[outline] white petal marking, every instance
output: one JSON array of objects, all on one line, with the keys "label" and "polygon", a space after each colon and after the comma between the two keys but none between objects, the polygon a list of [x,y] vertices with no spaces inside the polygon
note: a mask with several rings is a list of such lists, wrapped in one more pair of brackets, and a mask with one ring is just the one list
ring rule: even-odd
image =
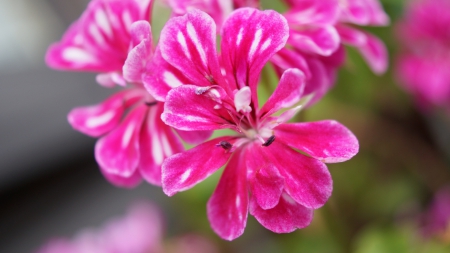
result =
[{"label": "white petal marking", "polygon": [[100,9],[95,12],[95,18],[96,22],[100,28],[104,31],[109,38],[112,38],[113,34],[111,27],[108,21],[107,15],[105,13],[102,9]]},{"label": "white petal marking", "polygon": [[191,56],[189,50],[188,51],[186,40],[184,36],[180,30],[177,34],[177,40],[180,44],[185,55],[190,59],[191,59]]},{"label": "white petal marking", "polygon": [[187,22],[187,31],[189,36],[194,44],[200,55],[202,62],[204,66],[207,66],[207,61],[205,52],[199,40],[198,35],[194,27],[191,22]]},{"label": "white petal marking", "polygon": [[249,62],[252,59],[255,52],[261,41],[262,34],[262,30],[260,27],[256,32],[252,43],[251,46],[248,58]]},{"label": "white petal marking", "polygon": [[130,123],[127,127],[124,134],[122,138],[122,142],[121,144],[122,148],[126,148],[128,146],[134,132],[134,129],[135,125]]},{"label": "white petal marking", "polygon": [[239,46],[242,40],[243,34],[243,27],[241,27],[238,34],[237,38],[236,45]]},{"label": "white petal marking", "polygon": [[163,148],[165,157],[168,157],[172,155],[173,153],[173,151],[171,147],[166,134],[162,134],[161,136],[161,140],[162,148]]},{"label": "white petal marking", "polygon": [[62,57],[66,60],[72,62],[77,63],[77,65],[84,65],[86,64],[95,62],[96,60],[90,53],[82,49],[74,47],[67,47],[62,53]]},{"label": "white petal marking", "polygon": [[97,24],[91,24],[89,27],[89,34],[94,38],[95,42],[98,46],[104,46],[105,42],[103,36],[96,25]]},{"label": "white petal marking", "polygon": [[181,183],[183,183],[187,180],[190,175],[192,171],[192,169],[188,168],[190,169],[188,169],[181,175],[180,179]]},{"label": "white petal marking", "polygon": [[107,112],[100,115],[94,117],[90,117],[86,122],[86,126],[90,128],[94,128],[103,125],[109,121],[114,117],[115,113],[114,111],[107,111]]},{"label": "white petal marking", "polygon": [[182,83],[173,73],[166,71],[163,74],[163,76],[164,82],[172,88],[175,88],[181,85],[182,85]]}]

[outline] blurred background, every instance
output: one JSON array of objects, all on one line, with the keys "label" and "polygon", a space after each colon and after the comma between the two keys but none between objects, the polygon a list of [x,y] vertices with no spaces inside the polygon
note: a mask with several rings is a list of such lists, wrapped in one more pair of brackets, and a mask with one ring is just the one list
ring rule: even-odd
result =
[{"label": "blurred background", "polygon": [[[425,236],[423,232],[423,217],[436,192],[450,183],[450,120],[439,110],[425,116],[417,110],[413,100],[398,87],[392,68],[383,76],[374,75],[355,50],[348,49],[346,66],[340,71],[337,85],[324,99],[301,115],[304,120],[336,119],[353,131],[358,138],[361,146],[359,154],[350,161],[340,164],[328,164],[334,180],[334,192],[327,204],[315,212],[315,218],[309,227],[290,234],[278,235],[264,229],[251,215],[244,235],[232,242],[223,241],[211,231],[206,215],[206,203],[216,184],[220,174],[216,174],[192,189],[169,198],[162,193],[161,189],[144,183],[132,190],[116,188],[107,182],[99,172],[93,156],[95,140],[71,129],[65,117],[72,107],[99,103],[114,91],[96,85],[94,74],[61,72],[48,69],[44,62],[45,51],[50,43],[59,40],[69,24],[79,17],[89,0],[0,0],[0,167],[0,253],[32,253],[50,238],[55,236],[72,237],[82,228],[99,226],[111,218],[123,214],[130,204],[139,200],[150,200],[160,206],[166,218],[165,238],[188,233],[201,234],[216,244],[224,252],[450,252],[450,231]],[[394,29],[390,27],[366,28],[384,40],[388,47],[393,67],[396,53],[402,48],[395,42]],[[383,0],[383,5],[393,24],[402,16],[404,0]],[[162,9],[152,17],[157,31],[168,17],[168,11]],[[263,6],[276,7],[268,0],[263,2]]]}]

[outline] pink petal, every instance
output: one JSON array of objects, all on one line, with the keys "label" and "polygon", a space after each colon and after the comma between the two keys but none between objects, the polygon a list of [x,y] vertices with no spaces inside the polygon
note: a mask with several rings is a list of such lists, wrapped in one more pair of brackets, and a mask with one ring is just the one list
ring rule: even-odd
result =
[{"label": "pink petal", "polygon": [[127,83],[126,82],[121,73],[117,71],[112,71],[114,72],[110,72],[97,74],[96,78],[96,82],[101,85],[109,88],[116,86],[114,85],[118,85],[124,87],[125,87]]},{"label": "pink petal", "polygon": [[129,177],[134,173],[138,166],[140,157],[139,152],[139,133],[146,113],[148,109],[146,105],[140,105],[132,110],[118,127],[102,138],[97,141],[95,149],[95,156],[98,163],[103,170],[108,173],[125,177]]},{"label": "pink petal", "polygon": [[198,144],[207,140],[211,136],[213,132],[211,131],[186,131],[175,129],[178,134],[181,138],[181,139],[189,144]]},{"label": "pink petal", "polygon": [[289,29],[285,18],[273,10],[261,11],[251,8],[240,8],[232,13],[225,22],[223,27],[221,47],[222,53],[222,61],[229,78],[229,83],[234,84],[231,88],[231,92],[242,87],[249,86],[252,92],[252,100],[255,107],[258,107],[256,89],[260,73],[262,68],[271,57],[284,46],[289,35]]},{"label": "pink petal", "polygon": [[296,69],[287,69],[283,74],[277,87],[274,92],[269,98],[265,105],[261,109],[259,113],[260,117],[267,115],[271,115],[279,110],[283,108],[288,108],[294,105],[299,102],[302,95],[305,83],[305,76],[300,70]]},{"label": "pink petal", "polygon": [[322,57],[320,58],[315,57],[308,59],[308,65],[311,73],[311,77],[306,83],[304,91],[304,96],[311,95],[313,96],[306,106],[310,106],[318,101],[333,87],[335,79],[336,72],[338,68],[333,66],[330,66],[324,62],[323,58],[330,58],[328,57]]},{"label": "pink petal", "polygon": [[372,35],[347,26],[341,25],[337,27],[338,31],[341,36],[343,42],[350,45],[355,46],[360,52],[374,73],[378,74],[382,74],[387,70],[388,64],[388,53],[386,48],[384,44],[381,40],[376,37]]},{"label": "pink petal", "polygon": [[304,52],[326,56],[330,55],[337,50],[340,44],[340,39],[339,35],[334,27],[330,25],[331,26],[315,27],[309,27],[309,29],[301,30],[297,30],[291,29],[290,36],[288,42],[290,44],[295,48]]},{"label": "pink petal", "polygon": [[307,24],[324,25],[335,24],[337,20],[338,16],[340,12],[339,4],[339,0],[303,0],[299,1],[295,0],[287,0],[288,4],[292,6],[284,15],[288,21],[289,25],[303,25]]},{"label": "pink petal", "polygon": [[175,67],[192,81],[189,83],[201,86],[208,86],[223,83],[222,77],[216,51],[216,26],[212,18],[207,14],[198,10],[193,10],[184,16],[171,18],[166,24],[161,32],[160,41],[160,46],[162,57],[170,64]]},{"label": "pink petal", "polygon": [[283,48],[274,55],[270,60],[276,67],[277,74],[281,77],[281,76],[284,72],[286,70],[290,68],[296,68],[302,71],[305,75],[308,80],[310,77],[310,71],[307,63],[304,56],[300,53],[295,51],[284,48]]},{"label": "pink petal", "polygon": [[265,210],[260,207],[254,198],[250,198],[250,213],[266,228],[276,233],[289,233],[294,231],[308,226],[311,222],[313,218],[313,210],[303,206],[295,202],[287,193],[283,193],[277,206],[271,209]]},{"label": "pink petal", "polygon": [[388,25],[390,21],[388,16],[384,11],[381,4],[380,4],[379,0],[346,0],[345,4],[346,8],[343,8],[340,19],[344,22],[348,22],[353,23],[359,25],[377,25],[384,26]]},{"label": "pink petal", "polygon": [[275,207],[278,203],[284,188],[284,180],[276,167],[270,162],[267,159],[261,151],[261,144],[255,144],[247,147],[247,155],[246,159],[247,163],[247,169],[251,174],[250,178],[252,195],[254,199],[256,199],[257,204],[263,209],[270,209]]},{"label": "pink petal", "polygon": [[123,75],[126,80],[132,83],[142,83],[143,74],[144,74],[146,70],[147,64],[151,59],[153,53],[152,50],[152,42],[151,29],[150,24],[146,21],[136,21],[131,27],[131,34],[133,42],[136,46],[129,52],[123,67]]},{"label": "pink petal", "polygon": [[112,174],[100,168],[100,170],[105,178],[112,184],[118,187],[127,188],[133,188],[137,186],[141,183],[142,179],[142,177],[137,169],[131,176],[127,177],[126,177],[119,175]]},{"label": "pink petal", "polygon": [[294,150],[278,139],[274,139],[276,140],[269,146],[262,149],[265,154],[280,172],[285,181],[285,191],[298,203],[308,208],[316,209],[322,206],[328,199],[331,195],[332,189],[332,181],[331,176],[325,164],[318,160],[302,154]]},{"label": "pink petal", "polygon": [[226,97],[224,90],[217,86],[213,87],[199,87],[192,85],[182,85],[170,91],[166,99],[164,112],[161,117],[164,122],[169,125],[178,129],[187,131],[198,130],[213,130],[234,127],[229,123],[234,121],[232,121],[228,112],[219,102],[228,98]]},{"label": "pink petal", "polygon": [[198,9],[205,12],[211,16],[214,20],[217,26],[219,31],[226,17],[230,14],[233,9],[233,1],[213,0],[214,1],[206,0],[201,1],[195,0],[166,0],[167,4],[169,5],[172,10],[173,14],[180,16],[186,14],[190,10],[194,9]]},{"label": "pink petal", "polygon": [[243,234],[246,224],[248,213],[248,195],[246,175],[246,169],[244,157],[245,154],[242,150],[238,149],[234,153],[224,171],[217,187],[207,204],[207,213],[212,229],[222,238],[231,241]]},{"label": "pink petal", "polygon": [[147,116],[143,124],[140,135],[140,146],[139,144],[140,155],[139,170],[146,181],[152,184],[160,186],[161,184],[161,165],[166,158],[172,155],[183,151],[184,147],[172,129],[172,128],[163,123],[160,117],[163,110],[163,103],[159,103],[156,105],[151,106],[148,110]]},{"label": "pink petal", "polygon": [[187,84],[192,83],[182,72],[171,65],[162,58],[160,49],[161,48],[157,47],[152,59],[148,64],[146,72],[143,77],[143,81],[144,85],[147,90],[156,100],[164,102],[169,91],[173,88],[175,88],[183,84]]},{"label": "pink petal", "polygon": [[64,35],[61,41],[50,46],[46,55],[46,61],[48,65],[56,69],[104,72],[121,71],[124,62],[126,58],[130,42],[130,37],[129,30],[132,22],[139,20],[149,20],[149,15],[152,1],[146,0],[111,1],[98,0],[91,1],[87,8],[80,18],[76,22],[75,21]]},{"label": "pink petal", "polygon": [[209,176],[226,163],[231,153],[228,151],[217,145],[222,141],[231,141],[231,137],[220,137],[201,144],[187,151],[173,155],[164,161],[162,167],[162,181],[163,191],[169,196],[173,196],[175,193],[189,189]]},{"label": "pink petal", "polygon": [[76,130],[90,136],[97,137],[102,135],[114,129],[119,123],[126,108],[125,102],[129,97],[142,96],[140,93],[133,90],[125,90],[115,94],[100,104],[96,105],[76,108],[72,109],[67,118],[72,127]]},{"label": "pink petal", "polygon": [[344,126],[337,122],[332,120],[328,120],[324,121],[303,123],[282,124],[274,129],[276,138],[292,147],[300,150],[315,158],[328,163],[342,162],[348,160],[358,153],[359,147],[358,141],[351,131]]}]

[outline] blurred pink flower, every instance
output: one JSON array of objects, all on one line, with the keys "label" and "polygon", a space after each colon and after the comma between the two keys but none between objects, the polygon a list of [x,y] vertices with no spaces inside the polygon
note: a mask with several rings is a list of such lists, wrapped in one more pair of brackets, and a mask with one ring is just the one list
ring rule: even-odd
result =
[{"label": "blurred pink flower", "polygon": [[132,206],[126,215],[109,221],[101,229],[85,229],[79,232],[77,236],[71,240],[60,238],[56,238],[51,240],[36,253],[89,253],[93,252],[98,253],[159,253],[163,252],[162,238],[163,232],[163,224],[161,215],[156,207],[148,203],[142,203]]},{"label": "blurred pink flower", "polygon": [[423,233],[427,236],[431,236],[440,235],[446,237],[445,239],[450,242],[450,187],[448,186],[443,188],[436,193],[431,204],[427,210],[422,217],[423,227]]},{"label": "blurred pink flower", "polygon": [[402,86],[416,98],[418,104],[422,110],[427,111],[435,107],[440,107],[450,111],[450,33],[448,26],[450,19],[450,1],[446,0],[414,0],[407,5],[403,19],[397,25],[397,30],[398,38],[402,46],[403,52],[397,59],[397,72]]},{"label": "blurred pink flower", "polygon": [[[206,178],[228,162],[219,183],[207,206],[209,220],[214,231],[224,239],[232,240],[243,234],[249,210],[263,226],[277,233],[287,233],[307,226],[311,222],[313,209],[321,207],[331,195],[332,181],[324,162],[341,162],[349,159],[358,152],[358,140],[348,129],[333,120],[308,123],[284,123],[299,112],[305,77],[299,69],[289,69],[285,71],[276,90],[262,108],[258,107],[257,85],[261,69],[273,54],[285,46],[289,31],[285,18],[274,11],[261,11],[251,8],[241,8],[231,13],[222,26],[221,57],[216,54],[216,30],[213,19],[202,11],[194,10],[183,16],[170,19],[161,33],[160,48],[162,56],[168,64],[182,71],[189,81],[169,91],[164,106],[162,118],[165,123],[178,129],[189,131],[212,130],[228,128],[237,131],[235,135],[219,137],[199,145],[185,152],[168,157],[163,164],[163,191],[170,196],[192,187]],[[161,90],[166,91],[167,87],[162,85]],[[302,150],[305,154],[299,153],[295,149]]]},{"label": "blurred pink flower", "polygon": [[[145,89],[142,84],[142,75],[147,66],[152,64],[153,54],[153,46],[151,30],[149,21],[152,4],[152,0],[93,0],[80,18],[69,29],[60,42],[51,45],[47,52],[46,60],[50,67],[60,69],[105,72],[97,76],[97,81],[106,86],[117,84],[124,86],[129,82],[131,87],[117,93],[100,104],[75,108],[68,115],[68,120],[74,129],[93,137],[102,137],[96,142],[95,153],[96,159],[104,176],[113,184],[123,187],[133,187],[140,183],[143,177],[147,182],[156,185],[161,185],[161,164],[166,157],[184,150],[183,146],[174,130],[162,122],[160,118],[163,108],[163,104],[155,100]],[[210,132],[195,132],[189,133],[176,131],[186,142],[197,143],[209,137]]]},{"label": "blurred pink flower", "polygon": [[131,207],[125,216],[111,220],[102,227],[98,229],[85,229],[79,232],[77,236],[71,240],[63,238],[56,238],[51,240],[37,251],[37,253],[162,253],[166,252],[175,253],[216,253],[219,251],[214,244],[206,238],[199,235],[191,234],[184,235],[178,238],[171,238],[167,247],[163,240],[163,235],[164,229],[163,218],[156,206],[146,202],[142,202]]}]

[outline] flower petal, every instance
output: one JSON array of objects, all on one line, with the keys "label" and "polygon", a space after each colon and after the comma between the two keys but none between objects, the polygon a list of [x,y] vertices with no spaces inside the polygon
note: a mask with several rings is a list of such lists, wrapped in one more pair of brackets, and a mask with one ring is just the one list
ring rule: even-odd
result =
[{"label": "flower petal", "polygon": [[133,188],[140,184],[142,180],[142,176],[141,176],[139,171],[137,170],[130,176],[129,177],[125,177],[120,175],[112,174],[100,168],[100,170],[104,177],[112,184],[118,187],[129,188]]},{"label": "flower petal", "polygon": [[167,124],[178,129],[187,131],[198,130],[213,130],[232,127],[229,122],[232,122],[228,111],[223,108],[221,100],[228,98],[223,89],[219,86],[211,87],[199,87],[192,85],[182,85],[170,91],[166,99],[162,120]]},{"label": "flower petal", "polygon": [[220,137],[201,144],[191,149],[181,153],[176,154],[168,158],[163,162],[162,169],[162,181],[163,191],[169,196],[173,196],[175,193],[189,189],[209,176],[226,163],[231,153],[219,146],[216,145],[222,141],[226,141],[230,142],[231,137]]},{"label": "flower petal", "polygon": [[120,71],[126,58],[130,42],[130,37],[129,30],[132,22],[139,20],[149,20],[151,4],[152,0],[106,1],[96,0],[98,1],[91,1],[82,16],[75,22],[71,26],[64,35],[61,41],[51,45],[46,54],[46,61],[48,65],[56,69],[104,72]]},{"label": "flower petal", "polygon": [[172,128],[163,123],[160,117],[163,110],[163,103],[158,103],[148,109],[147,116],[143,124],[140,134],[140,146],[139,144],[140,155],[139,170],[146,181],[152,184],[160,186],[161,185],[162,163],[168,157],[174,154],[184,151],[184,147],[172,129]]},{"label": "flower petal", "polygon": [[384,26],[388,25],[390,21],[388,15],[384,11],[379,1],[380,0],[346,0],[346,8],[342,9],[340,20],[344,22],[348,22],[353,23],[359,25],[377,25]]},{"label": "flower petal", "polygon": [[289,233],[302,228],[307,227],[311,223],[313,216],[313,210],[305,207],[295,202],[287,193],[283,193],[277,206],[271,209],[265,210],[260,207],[254,198],[250,198],[250,213],[266,228],[276,233]]},{"label": "flower petal", "polygon": [[308,27],[308,29],[300,30],[291,29],[289,38],[288,43],[298,50],[304,51],[304,52],[326,56],[330,55],[337,50],[340,44],[340,37],[334,26],[328,25],[330,26],[314,27]]},{"label": "flower petal", "polygon": [[354,46],[358,49],[374,73],[378,74],[382,74],[387,70],[388,64],[388,55],[386,47],[382,41],[376,37],[372,35],[356,29],[352,28],[348,26],[341,25],[337,27],[338,31],[344,43]]},{"label": "flower petal", "polygon": [[282,124],[276,127],[274,130],[277,139],[285,143],[310,155],[315,158],[328,163],[342,162],[348,160],[358,153],[359,147],[358,141],[351,131],[344,126],[337,122],[332,120],[321,121],[304,123],[294,123]]},{"label": "flower petal", "polygon": [[153,53],[152,50],[152,42],[151,29],[150,24],[146,21],[138,21],[133,23],[131,27],[131,35],[134,46],[129,52],[124,64],[123,69],[123,75],[126,80],[133,83],[142,83],[143,74],[146,70],[147,64],[151,59]]},{"label": "flower petal", "polygon": [[169,91],[173,88],[175,88],[183,84],[187,84],[191,82],[183,73],[176,68],[171,65],[163,59],[161,55],[161,51],[159,47],[157,47],[153,56],[152,60],[148,63],[146,71],[143,77],[144,86],[147,90],[156,100],[164,102]]},{"label": "flower petal", "polygon": [[116,175],[125,177],[129,177],[134,173],[138,166],[140,157],[139,150],[139,134],[147,109],[146,105],[141,105],[131,110],[127,116],[119,126],[107,135],[97,141],[95,148],[95,156],[98,163],[105,172]]},{"label": "flower petal", "polygon": [[296,69],[287,69],[283,74],[278,85],[273,93],[268,100],[264,105],[259,112],[260,117],[263,117],[265,115],[271,115],[279,110],[283,108],[288,108],[294,105],[299,102],[302,95],[305,84],[305,76],[300,70]]},{"label": "flower petal", "polygon": [[72,127],[76,130],[90,136],[97,137],[102,135],[114,129],[119,123],[126,108],[126,100],[136,96],[141,97],[140,93],[133,90],[125,90],[115,94],[103,102],[97,105],[73,108],[68,114],[67,118]]},{"label": "flower petal", "polygon": [[237,149],[234,153],[224,171],[217,187],[207,204],[207,213],[212,229],[222,238],[230,241],[238,237],[243,234],[246,224],[248,213],[248,195],[246,173],[246,168],[244,158],[245,153],[241,149]]},{"label": "flower petal", "polygon": [[198,10],[193,10],[183,16],[171,18],[166,24],[161,32],[160,41],[160,46],[162,57],[170,64],[179,70],[192,81],[189,83],[201,86],[208,86],[223,83],[223,78],[220,69],[216,51],[216,26],[212,18],[207,14]]},{"label": "flower petal", "polygon": [[278,203],[284,188],[284,180],[276,167],[270,162],[266,158],[261,151],[262,146],[258,144],[254,144],[251,146],[247,146],[247,171],[252,173],[250,179],[252,196],[256,201],[259,206],[263,209],[270,209],[275,207]]},{"label": "flower petal", "polygon": [[252,92],[252,101],[257,109],[257,99],[256,88],[261,70],[268,60],[278,51],[283,48],[289,35],[289,29],[285,18],[277,12],[271,10],[261,11],[251,8],[240,8],[232,13],[225,22],[223,27],[221,47],[222,53],[222,60],[225,70],[228,74],[231,91],[238,90],[249,85]]},{"label": "flower petal", "polygon": [[318,160],[302,154],[294,150],[278,139],[274,139],[276,140],[269,146],[262,149],[265,154],[280,172],[285,181],[285,191],[298,203],[308,208],[316,209],[322,206],[327,201],[331,194],[332,190],[332,181],[331,176],[325,164]]},{"label": "flower petal", "polygon": [[338,0],[303,0],[299,1],[295,0],[284,0],[291,6],[290,10],[285,13],[284,14],[290,25],[303,25],[307,24],[322,25],[331,25],[335,24],[337,20],[340,13],[339,3]]},{"label": "flower petal", "polygon": [[178,134],[181,138],[181,139],[189,144],[198,144],[203,142],[209,138],[212,134],[214,132],[210,131],[186,131],[175,129],[174,129]]}]

